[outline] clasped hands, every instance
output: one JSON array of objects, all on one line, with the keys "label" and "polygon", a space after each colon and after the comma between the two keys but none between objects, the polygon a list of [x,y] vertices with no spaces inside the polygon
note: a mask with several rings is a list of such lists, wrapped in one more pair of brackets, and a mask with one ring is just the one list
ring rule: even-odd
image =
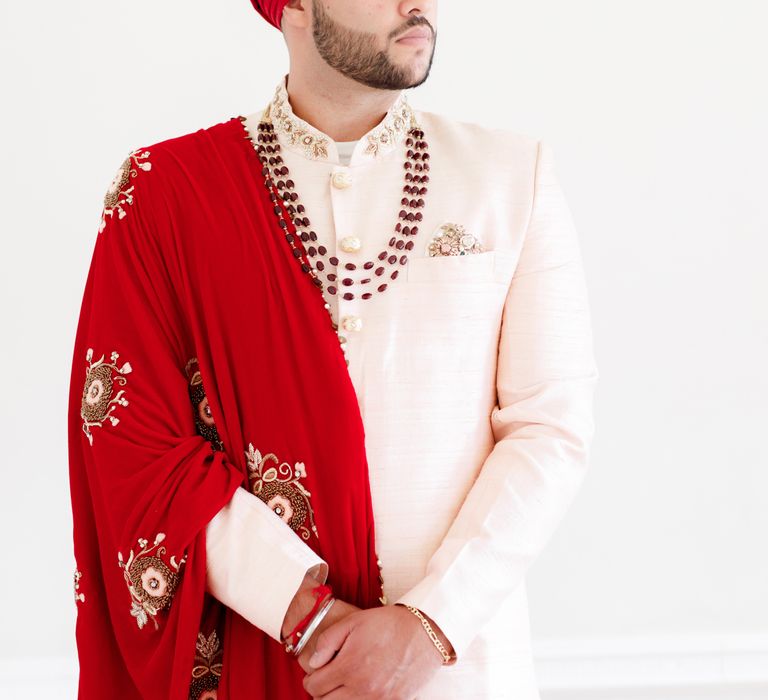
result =
[{"label": "clasped hands", "polygon": [[372,700],[382,698],[393,700],[413,700],[419,691],[442,665],[442,658],[416,616],[402,606],[390,605],[367,609],[361,609],[337,598],[298,658],[298,662],[307,674],[303,682],[304,688],[314,699],[331,700]]}]

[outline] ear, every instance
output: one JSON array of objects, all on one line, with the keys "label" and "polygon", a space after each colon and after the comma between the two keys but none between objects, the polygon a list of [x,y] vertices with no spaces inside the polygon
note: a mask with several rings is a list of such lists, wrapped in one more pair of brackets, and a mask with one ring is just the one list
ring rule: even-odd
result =
[{"label": "ear", "polygon": [[305,28],[311,25],[311,0],[288,0],[283,10],[280,22],[282,32],[289,26],[300,28]]}]

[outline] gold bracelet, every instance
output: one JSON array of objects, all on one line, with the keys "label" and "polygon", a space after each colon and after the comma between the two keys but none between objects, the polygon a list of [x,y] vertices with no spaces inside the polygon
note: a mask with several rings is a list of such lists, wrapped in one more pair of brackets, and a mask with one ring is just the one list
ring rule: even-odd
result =
[{"label": "gold bracelet", "polygon": [[449,665],[456,661],[456,654],[449,654],[427,619],[418,609],[410,605],[403,603],[394,603],[397,605],[401,605],[405,607],[420,619],[422,625],[428,634],[433,643],[440,653],[443,659],[443,665]]}]

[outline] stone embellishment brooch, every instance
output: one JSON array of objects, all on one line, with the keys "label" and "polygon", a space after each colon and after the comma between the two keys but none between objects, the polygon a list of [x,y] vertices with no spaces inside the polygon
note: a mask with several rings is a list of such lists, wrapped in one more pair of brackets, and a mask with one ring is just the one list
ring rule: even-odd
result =
[{"label": "stone embellishment brooch", "polygon": [[479,253],[484,252],[484,248],[480,241],[473,235],[468,233],[462,225],[448,222],[440,226],[438,231],[427,244],[427,255],[431,257],[440,256],[453,256]]}]

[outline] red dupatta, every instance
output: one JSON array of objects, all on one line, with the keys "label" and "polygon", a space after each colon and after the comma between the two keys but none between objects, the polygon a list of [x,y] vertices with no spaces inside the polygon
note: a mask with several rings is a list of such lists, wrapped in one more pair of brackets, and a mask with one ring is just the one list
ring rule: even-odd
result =
[{"label": "red dupatta", "polygon": [[238,117],[214,126],[135,151],[124,162],[108,191],[86,283],[74,348],[68,420],[77,615],[76,636],[80,666],[79,697],[177,700],[307,698],[301,666],[278,642],[206,593],[205,526],[241,486],[288,507],[275,512],[329,564],[329,582],[336,596],[362,608],[380,605],[381,581],[377,561],[363,426],[354,389],[320,292],[284,240],[257,155]]}]

